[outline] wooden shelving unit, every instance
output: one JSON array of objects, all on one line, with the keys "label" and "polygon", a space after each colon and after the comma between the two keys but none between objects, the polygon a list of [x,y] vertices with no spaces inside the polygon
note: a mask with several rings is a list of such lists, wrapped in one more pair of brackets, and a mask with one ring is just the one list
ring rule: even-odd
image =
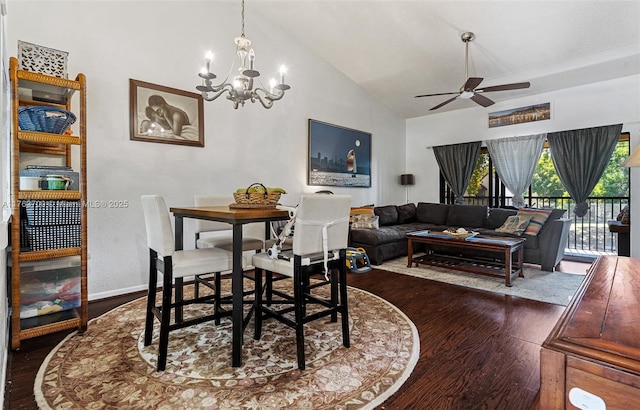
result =
[{"label": "wooden shelving unit", "polygon": [[[23,340],[63,330],[76,328],[82,332],[86,330],[88,318],[87,275],[87,244],[86,173],[86,77],[81,73],[73,80],[20,70],[18,60],[12,56],[10,60],[10,77],[12,97],[12,140],[11,205],[12,209],[11,230],[10,286],[11,308],[11,347],[16,350]],[[22,277],[21,267],[27,263],[40,262],[44,264],[51,263],[56,259],[70,257],[80,258],[80,307],[29,318],[20,318]],[[21,247],[21,203],[26,200],[80,200],[80,246],[33,251],[24,251]],[[79,165],[79,169],[74,169],[79,173],[78,190],[19,190],[20,159],[21,153],[62,156],[67,167],[72,165],[72,154]],[[54,134],[42,132],[20,130],[18,123],[18,107],[32,105],[51,106],[73,111],[78,120],[72,127],[78,135]],[[72,151],[72,146],[76,146],[80,149]]]}]

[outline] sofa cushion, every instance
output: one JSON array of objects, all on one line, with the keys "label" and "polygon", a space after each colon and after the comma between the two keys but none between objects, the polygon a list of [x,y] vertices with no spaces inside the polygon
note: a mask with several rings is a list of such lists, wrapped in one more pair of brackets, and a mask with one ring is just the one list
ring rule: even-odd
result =
[{"label": "sofa cushion", "polygon": [[451,227],[469,227],[471,228],[484,226],[488,211],[488,207],[483,205],[449,205],[449,210],[446,224]]},{"label": "sofa cushion", "polygon": [[406,225],[381,226],[379,229],[352,229],[350,235],[350,239],[352,243],[368,245],[379,245],[406,240],[406,233],[417,230],[415,228],[411,228],[411,224]]},{"label": "sofa cushion", "polygon": [[379,216],[379,226],[387,226],[394,225],[398,223],[398,215],[397,206],[393,205],[386,206],[374,207],[374,213]]},{"label": "sofa cushion", "polygon": [[494,229],[498,228],[503,225],[506,220],[509,216],[516,215],[517,211],[515,210],[500,208],[490,208],[488,216],[485,222],[485,227],[490,229]]},{"label": "sofa cushion", "polygon": [[416,206],[412,203],[407,203],[409,204],[401,205],[397,206],[398,218],[398,224],[403,224],[413,222],[416,220]]},{"label": "sofa cushion", "polygon": [[548,209],[520,209],[517,214],[520,216],[530,216],[531,218],[529,224],[526,228],[524,232],[526,235],[536,236],[539,232],[542,227],[549,217],[552,211]]},{"label": "sofa cushion", "polygon": [[508,217],[504,224],[500,227],[495,229],[496,232],[508,233],[510,234],[521,235],[525,230],[531,220],[531,216],[512,215]]},{"label": "sofa cushion", "polygon": [[437,203],[429,203],[419,202],[416,209],[416,217],[419,222],[438,225],[446,225],[448,212],[449,210],[449,205]]}]

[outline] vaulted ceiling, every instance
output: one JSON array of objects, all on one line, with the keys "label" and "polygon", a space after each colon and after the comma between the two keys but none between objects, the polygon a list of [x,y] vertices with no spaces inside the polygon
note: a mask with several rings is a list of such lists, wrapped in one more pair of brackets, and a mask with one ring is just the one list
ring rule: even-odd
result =
[{"label": "vaulted ceiling", "polygon": [[[250,15],[257,12],[279,26],[294,39],[328,62],[404,118],[409,118],[474,106],[474,101],[458,99],[435,111],[429,109],[452,96],[413,98],[420,94],[457,92],[465,81],[465,46],[460,37],[463,32],[472,31],[477,36],[469,45],[469,76],[485,78],[479,88],[514,82],[531,81],[531,87],[523,90],[489,92],[484,95],[497,102],[636,74],[640,73],[640,1],[439,1],[423,0],[405,1],[383,0],[356,1],[352,0],[247,0],[245,5],[247,18],[247,36],[250,37]],[[293,82],[296,63],[292,60],[291,66]]]}]

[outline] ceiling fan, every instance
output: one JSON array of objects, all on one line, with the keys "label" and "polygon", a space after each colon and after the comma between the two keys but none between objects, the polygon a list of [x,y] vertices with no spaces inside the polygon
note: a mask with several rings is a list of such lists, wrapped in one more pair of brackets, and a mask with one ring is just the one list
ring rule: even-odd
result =
[{"label": "ceiling fan", "polygon": [[471,32],[464,32],[461,36],[462,41],[464,42],[466,47],[465,58],[465,76],[466,80],[458,92],[439,93],[419,95],[415,96],[415,98],[457,94],[456,96],[445,101],[433,107],[429,110],[435,110],[459,98],[464,99],[470,99],[481,106],[486,107],[494,104],[495,102],[481,94],[487,92],[511,90],[530,88],[530,82],[525,82],[506,84],[476,89],[484,79],[482,78],[468,76],[468,68],[469,42],[475,38],[475,34]]}]

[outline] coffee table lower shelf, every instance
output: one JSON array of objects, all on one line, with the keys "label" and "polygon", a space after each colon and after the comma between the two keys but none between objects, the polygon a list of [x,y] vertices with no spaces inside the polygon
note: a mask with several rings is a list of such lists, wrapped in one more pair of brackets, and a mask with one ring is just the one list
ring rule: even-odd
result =
[{"label": "coffee table lower shelf", "polygon": [[[504,278],[506,286],[510,287],[512,278],[516,276],[523,277],[523,245],[526,239],[520,238],[510,238],[479,235],[463,240],[453,238],[444,232],[431,232],[427,230],[406,233],[408,251],[407,266],[425,264],[463,271],[493,277]],[[413,257],[414,244],[422,244],[425,249],[425,255]],[[447,249],[454,254],[442,254],[437,247]],[[472,250],[481,256],[470,256],[466,250]]]},{"label": "coffee table lower shelf", "polygon": [[[487,276],[505,279],[505,266],[504,261],[499,260],[467,258],[456,256],[432,254],[427,254],[418,256],[412,258],[412,263],[417,267],[421,264],[439,267]],[[524,277],[522,268],[514,264],[511,270],[511,276],[508,281],[504,280],[507,286],[511,286],[511,279],[517,276]]]}]

